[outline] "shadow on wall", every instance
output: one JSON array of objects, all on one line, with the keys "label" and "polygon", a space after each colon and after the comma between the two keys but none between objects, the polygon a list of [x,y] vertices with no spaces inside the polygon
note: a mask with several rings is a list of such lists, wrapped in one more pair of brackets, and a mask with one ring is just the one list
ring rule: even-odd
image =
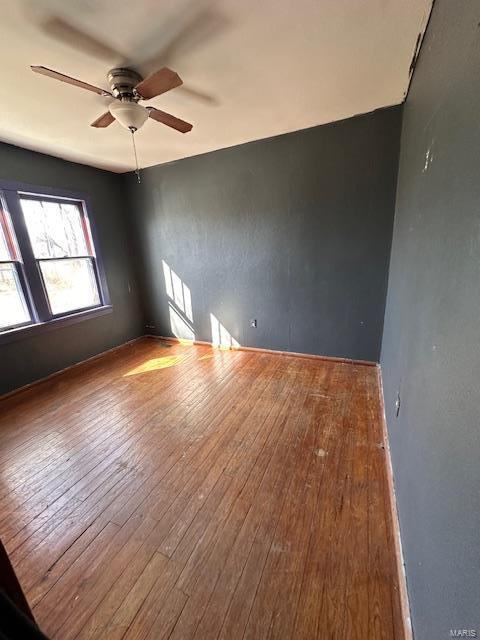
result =
[{"label": "shadow on wall", "polygon": [[[168,299],[170,326],[173,335],[178,338],[181,342],[192,343],[196,340],[195,335],[192,305],[192,300],[190,288],[186,285],[174,270],[162,259],[163,272],[164,274],[166,292]],[[210,341],[214,347],[224,349],[238,348],[240,345],[214,314],[210,313],[211,337]]]}]

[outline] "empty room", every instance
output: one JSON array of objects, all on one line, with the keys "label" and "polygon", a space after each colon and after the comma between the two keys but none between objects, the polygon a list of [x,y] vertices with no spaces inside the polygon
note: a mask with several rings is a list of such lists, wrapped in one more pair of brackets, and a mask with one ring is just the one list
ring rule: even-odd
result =
[{"label": "empty room", "polygon": [[480,2],[471,0],[138,0],[133,4],[110,0],[2,0],[0,111],[0,639],[5,640],[432,640],[480,637]]}]

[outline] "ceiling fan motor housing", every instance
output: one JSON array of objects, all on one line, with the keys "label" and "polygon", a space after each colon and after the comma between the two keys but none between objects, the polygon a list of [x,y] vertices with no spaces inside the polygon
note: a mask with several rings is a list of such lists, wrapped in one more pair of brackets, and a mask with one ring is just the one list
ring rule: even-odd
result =
[{"label": "ceiling fan motor housing", "polygon": [[114,68],[107,73],[107,78],[110,85],[112,94],[117,98],[129,97],[129,98],[137,100],[141,97],[133,90],[143,79],[140,74],[133,70],[125,68]]}]

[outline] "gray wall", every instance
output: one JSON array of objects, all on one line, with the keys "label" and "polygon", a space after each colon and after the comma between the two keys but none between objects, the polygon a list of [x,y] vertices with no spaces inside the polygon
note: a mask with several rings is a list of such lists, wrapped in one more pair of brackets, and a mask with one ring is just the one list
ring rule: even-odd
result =
[{"label": "gray wall", "polygon": [[92,208],[91,214],[97,229],[113,310],[112,314],[87,320],[39,335],[16,341],[7,345],[0,345],[0,394],[24,385],[124,342],[143,333],[143,324],[128,238],[125,216],[126,212],[122,190],[124,177],[114,174],[0,143],[0,179],[71,190],[88,194]]},{"label": "gray wall", "polygon": [[[450,628],[475,629],[480,637],[480,192],[480,2],[473,1],[436,0],[404,112],[397,200],[382,355],[382,365],[386,408],[415,636],[416,640],[449,638]],[[399,418],[395,417],[394,404],[399,389],[401,402]]]},{"label": "gray wall", "polygon": [[[139,234],[139,256],[143,256],[146,320],[154,334],[172,335],[162,265],[164,259],[191,290],[195,339],[211,341],[210,312],[215,316],[241,345],[378,361],[384,312],[388,260],[392,230],[401,115],[401,108],[393,108],[331,124],[194,157],[143,171],[141,186],[130,176],[131,207]],[[251,318],[257,318],[257,329],[248,326]]]}]

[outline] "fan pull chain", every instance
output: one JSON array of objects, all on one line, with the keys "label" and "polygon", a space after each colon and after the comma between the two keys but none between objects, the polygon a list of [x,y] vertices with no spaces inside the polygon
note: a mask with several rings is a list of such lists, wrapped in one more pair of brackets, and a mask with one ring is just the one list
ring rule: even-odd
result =
[{"label": "fan pull chain", "polygon": [[134,136],[136,129],[132,128],[130,128],[130,129],[132,136],[132,140],[134,153],[135,163],[136,168],[135,171],[137,178],[138,183],[140,184],[141,182],[140,171],[137,154],[135,140]]}]

